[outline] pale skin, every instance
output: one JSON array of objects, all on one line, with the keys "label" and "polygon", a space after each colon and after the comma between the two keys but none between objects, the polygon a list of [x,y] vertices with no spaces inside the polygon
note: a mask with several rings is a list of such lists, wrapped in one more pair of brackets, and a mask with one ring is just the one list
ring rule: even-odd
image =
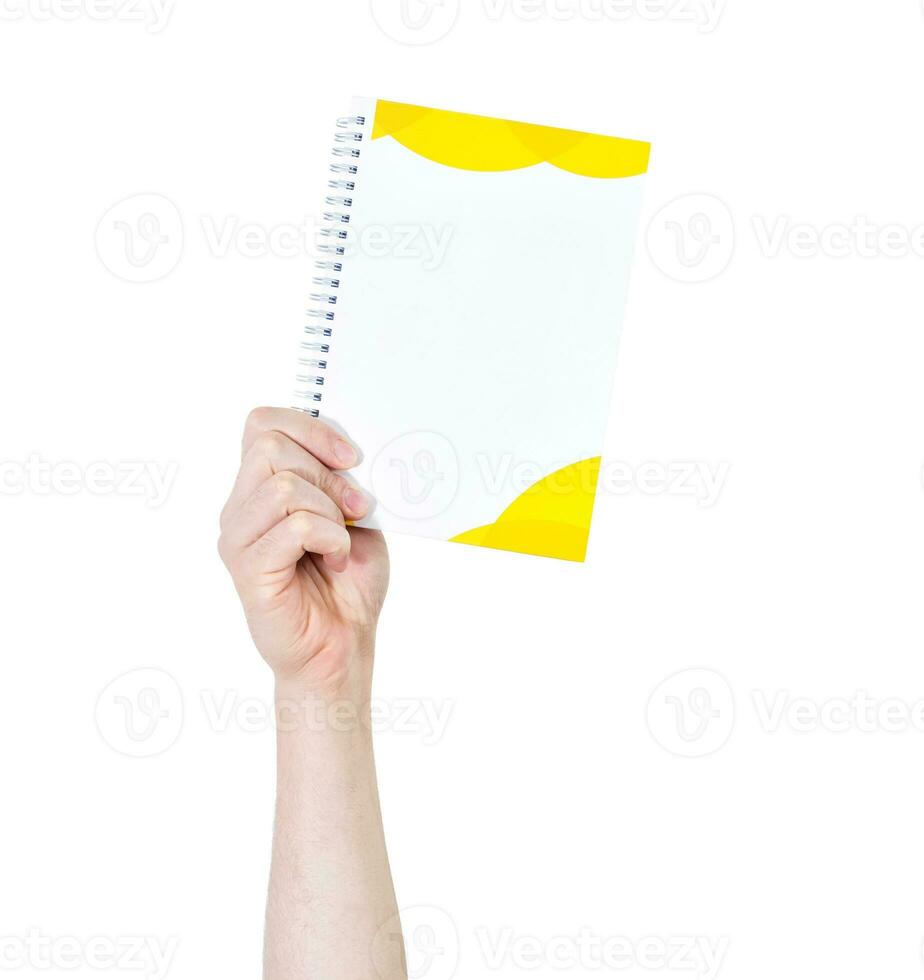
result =
[{"label": "pale skin", "polygon": [[407,980],[403,949],[380,812],[369,717],[376,626],[388,584],[389,561],[381,533],[346,525],[367,513],[368,500],[343,476],[360,458],[354,446],[327,425],[295,410],[263,408],[252,411],[245,426],[240,472],[222,513],[219,551],[235,582],[256,647],[274,672],[277,712],[277,802],[264,951],[264,980]]}]

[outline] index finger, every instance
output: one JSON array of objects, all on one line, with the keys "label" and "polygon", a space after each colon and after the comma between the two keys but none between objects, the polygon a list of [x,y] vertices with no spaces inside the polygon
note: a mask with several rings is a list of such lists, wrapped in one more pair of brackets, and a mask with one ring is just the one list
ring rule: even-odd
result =
[{"label": "index finger", "polygon": [[256,440],[264,432],[275,431],[283,433],[331,469],[348,469],[359,461],[359,453],[351,443],[329,425],[298,410],[281,408],[261,407],[250,412],[245,427],[242,443],[242,459]]}]

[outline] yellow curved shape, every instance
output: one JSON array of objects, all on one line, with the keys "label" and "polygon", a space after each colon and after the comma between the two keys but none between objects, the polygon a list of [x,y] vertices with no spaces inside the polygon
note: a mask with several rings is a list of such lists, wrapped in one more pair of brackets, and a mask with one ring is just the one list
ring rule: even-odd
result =
[{"label": "yellow curved shape", "polygon": [[570,465],[551,474],[530,487],[509,506],[494,523],[454,536],[450,541],[580,562],[585,558],[601,458],[595,457]]},{"label": "yellow curved shape", "polygon": [[650,143],[485,117],[378,100],[372,134],[372,140],[390,136],[414,153],[446,166],[475,171],[506,171],[523,168],[546,162],[566,171],[590,177],[613,178],[639,175],[647,172],[650,150]]}]

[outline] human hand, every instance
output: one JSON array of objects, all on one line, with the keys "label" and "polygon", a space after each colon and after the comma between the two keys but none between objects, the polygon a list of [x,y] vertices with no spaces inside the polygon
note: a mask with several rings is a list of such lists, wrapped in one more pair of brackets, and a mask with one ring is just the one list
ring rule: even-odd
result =
[{"label": "human hand", "polygon": [[256,647],[275,672],[278,686],[296,685],[318,695],[363,695],[370,682],[375,629],[388,584],[389,564],[384,538],[379,531],[344,526],[347,520],[361,519],[369,508],[367,498],[336,471],[348,469],[358,461],[357,450],[330,427],[294,409],[258,408],[249,414],[243,438],[241,467],[231,495],[222,512],[219,551],[235,582]]}]

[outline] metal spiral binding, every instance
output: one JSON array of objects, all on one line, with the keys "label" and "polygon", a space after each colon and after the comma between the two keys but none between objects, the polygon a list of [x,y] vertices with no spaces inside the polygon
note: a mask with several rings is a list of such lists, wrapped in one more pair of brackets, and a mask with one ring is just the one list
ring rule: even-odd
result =
[{"label": "metal spiral binding", "polygon": [[[330,344],[325,341],[332,337],[334,329],[330,324],[334,322],[345,248],[341,243],[348,238],[348,228],[359,166],[356,162],[361,156],[360,146],[365,134],[358,127],[364,127],[365,116],[347,116],[337,120],[338,132],[334,135],[333,160],[329,169],[334,176],[328,181],[329,195],[325,198],[324,225],[319,232],[321,240],[317,247],[318,257],[313,264],[318,273],[311,279],[315,290],[311,292],[304,334],[308,336],[300,344],[301,354],[298,364],[312,373],[297,373],[295,396],[302,403],[320,403],[323,397],[324,375],[318,372],[327,370],[328,360],[320,356],[330,353]],[[301,404],[291,406],[315,418],[319,417],[319,409]]]}]

